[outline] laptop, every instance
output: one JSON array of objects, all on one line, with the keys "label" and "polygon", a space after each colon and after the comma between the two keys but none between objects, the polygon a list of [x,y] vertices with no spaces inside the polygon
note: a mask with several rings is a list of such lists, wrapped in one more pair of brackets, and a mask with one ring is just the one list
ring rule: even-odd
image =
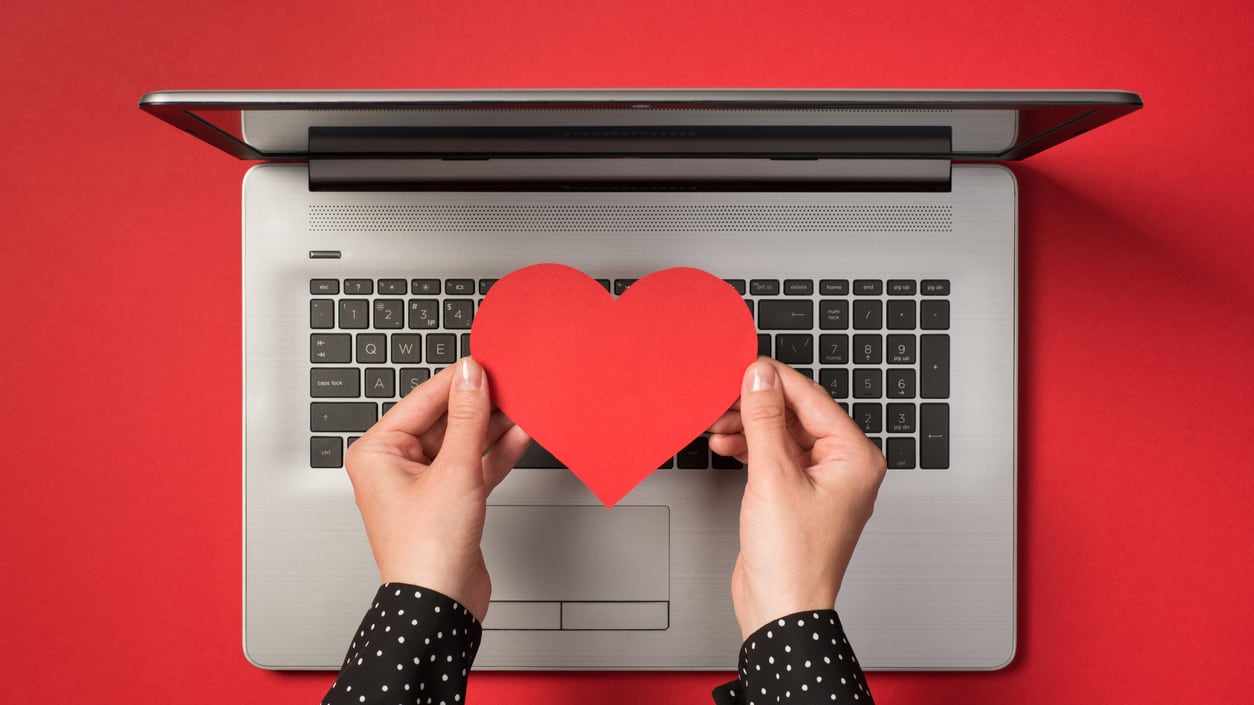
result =
[{"label": "laptop", "polygon": [[[344,450],[407,391],[468,352],[472,315],[495,280],[524,265],[554,261],[581,269],[617,296],[641,276],[673,266],[699,267],[729,282],[755,313],[760,352],[792,365],[824,386],[884,452],[890,468],[836,604],[865,669],[998,669],[1013,660],[1016,643],[1016,480],[1017,186],[1004,161],[1026,157],[1141,107],[1135,93],[1083,91],[513,90],[509,91],[163,91],[143,96],[139,107],[237,158],[259,161],[243,179],[243,642],[248,660],[267,669],[335,669],[379,580],[343,465]],[[533,447],[491,497],[483,545],[494,588],[478,669],[733,670],[741,641],[729,595],[745,469],[696,438],[609,511],[543,448]]]}]

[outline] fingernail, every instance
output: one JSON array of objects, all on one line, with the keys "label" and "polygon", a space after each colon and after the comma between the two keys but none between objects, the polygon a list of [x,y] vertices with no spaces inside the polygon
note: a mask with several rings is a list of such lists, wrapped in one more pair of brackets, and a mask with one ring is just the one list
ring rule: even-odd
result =
[{"label": "fingernail", "polygon": [[457,388],[460,390],[473,391],[480,389],[482,382],[482,368],[470,357],[462,359],[461,368],[459,372]]},{"label": "fingernail", "polygon": [[755,392],[768,390],[774,388],[776,383],[776,374],[774,369],[771,365],[764,363],[758,363],[753,366],[751,390]]}]

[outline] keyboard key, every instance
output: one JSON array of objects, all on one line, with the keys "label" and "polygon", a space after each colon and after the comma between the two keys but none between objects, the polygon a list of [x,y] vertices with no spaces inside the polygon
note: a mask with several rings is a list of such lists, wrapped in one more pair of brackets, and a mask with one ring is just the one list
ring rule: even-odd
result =
[{"label": "keyboard key", "polygon": [[950,294],[950,280],[923,280],[921,283],[921,294],[924,296],[945,296]]},{"label": "keyboard key", "polygon": [[333,397],[354,398],[360,396],[359,381],[359,374],[357,368],[312,368],[310,372],[310,397]]},{"label": "keyboard key", "polygon": [[378,415],[378,405],[374,402],[311,402],[310,407],[310,430],[314,432],[364,432],[374,424]]},{"label": "keyboard key", "polygon": [[373,288],[373,281],[370,279],[346,279],[344,282],[344,293],[351,295],[369,295],[374,293]]},{"label": "keyboard key", "polygon": [[747,292],[746,281],[743,279],[726,279],[725,282],[734,289],[736,290],[739,295],[744,296]]},{"label": "keyboard key", "polygon": [[415,388],[430,378],[431,374],[430,370],[425,368],[403,368],[399,370],[400,395],[405,396]]},{"label": "keyboard key", "polygon": [[875,299],[855,299],[853,310],[853,328],[859,330],[878,330],[882,328],[882,301]]},{"label": "keyboard key", "polygon": [[853,293],[857,296],[880,296],[883,292],[883,280],[855,280],[853,284]]},{"label": "keyboard key", "polygon": [[375,301],[373,307],[374,315],[373,324],[375,329],[399,329],[404,326],[405,312],[405,301],[397,299],[381,299]]},{"label": "keyboard key", "polygon": [[763,330],[808,330],[813,328],[813,301],[803,300],[768,299],[760,301],[758,305],[758,327]]},{"label": "keyboard key", "polygon": [[812,295],[814,290],[814,284],[813,280],[804,279],[784,279],[783,292],[785,296],[805,296]]},{"label": "keyboard key", "polygon": [[882,405],[878,403],[854,403],[852,409],[852,418],[866,434],[882,432]]},{"label": "keyboard key", "polygon": [[774,296],[779,295],[780,289],[780,285],[779,280],[771,279],[754,279],[750,281],[749,293],[754,296]]},{"label": "keyboard key", "polygon": [[[391,334],[391,346],[392,362],[399,364],[410,364],[422,362],[422,334]],[[432,337],[438,334],[428,334],[428,340]]]},{"label": "keyboard key", "polygon": [[444,301],[443,312],[443,327],[452,330],[462,330],[471,328],[474,311],[474,300],[462,299],[450,299]]},{"label": "keyboard key", "polygon": [[947,469],[949,465],[949,405],[941,403],[926,403],[919,406],[919,466],[925,469]]},{"label": "keyboard key", "polygon": [[387,361],[387,340],[385,334],[357,334],[356,339],[356,362],[361,363],[383,363]]},{"label": "keyboard key", "polygon": [[820,336],[819,347],[819,363],[824,365],[841,364],[849,364],[849,336],[842,334],[825,334]]},{"label": "keyboard key", "polygon": [[314,279],[310,281],[310,294],[319,295],[332,295],[339,294],[340,290],[339,281],[336,279]]},{"label": "keyboard key", "polygon": [[812,369],[808,368],[796,367],[794,365],[793,369],[800,374],[810,380],[814,380],[814,374]]},{"label": "keyboard key", "polygon": [[335,304],[333,300],[329,299],[314,299],[310,301],[310,327],[314,329],[330,329],[334,327],[334,318]]},{"label": "keyboard key", "polygon": [[753,314],[753,299],[745,299],[745,306],[749,306],[749,315],[752,316]]},{"label": "keyboard key", "polygon": [[610,292],[612,288],[612,282],[608,279],[596,279],[595,281],[599,284],[608,292]]},{"label": "keyboard key", "polygon": [[887,320],[887,328],[891,330],[913,330],[915,326],[915,301],[906,299],[889,299],[886,304]]},{"label": "keyboard key", "polygon": [[398,402],[385,402],[382,406],[382,412],[384,415],[394,407]]},{"label": "keyboard key", "polygon": [[471,356],[470,342],[471,336],[468,332],[461,334],[461,357]]},{"label": "keyboard key", "polygon": [[457,360],[456,339],[455,334],[428,334],[426,345],[427,362],[433,364],[451,364]]},{"label": "keyboard key", "polygon": [[812,364],[814,356],[813,345],[813,337],[808,334],[780,334],[775,336],[775,359],[784,363],[794,365],[798,364],[805,365]]},{"label": "keyboard key", "polygon": [[949,366],[949,336],[941,334],[926,334],[920,336],[920,379],[920,396],[924,398],[948,398],[950,393]]},{"label": "keyboard key", "polygon": [[345,299],[339,301],[339,321],[341,329],[366,329],[370,326],[369,301],[364,299]]},{"label": "keyboard key", "polygon": [[339,468],[343,466],[343,441],[338,437],[316,437],[310,437],[310,467],[315,468]]},{"label": "keyboard key", "polygon": [[677,467],[681,469],[708,469],[710,464],[708,445],[708,439],[704,436],[699,436],[682,449],[676,456]]},{"label": "keyboard key", "polygon": [[769,357],[772,355],[771,334],[757,334],[758,346],[758,355]]},{"label": "keyboard key", "polygon": [[888,468],[905,469],[915,469],[915,439],[911,437],[889,437],[885,442],[884,453]]},{"label": "keyboard key", "polygon": [[889,369],[886,373],[886,396],[892,398],[915,398],[915,371],[911,369]]},{"label": "keyboard key", "polygon": [[849,302],[845,300],[822,300],[819,307],[819,328],[825,330],[846,330],[849,326]]},{"label": "keyboard key", "polygon": [[476,290],[476,284],[474,279],[449,279],[445,281],[445,294],[450,295],[473,295]]},{"label": "keyboard key", "polygon": [[439,301],[434,299],[413,299],[408,302],[408,328],[413,329],[434,329],[439,327]]},{"label": "keyboard key", "polygon": [[819,290],[819,294],[823,296],[845,296],[849,294],[849,281],[844,279],[825,279],[820,281]]},{"label": "keyboard key", "polygon": [[330,363],[347,363],[352,362],[352,336],[348,334],[340,334],[311,334],[310,339],[310,362],[319,364]]},{"label": "keyboard key", "polygon": [[889,280],[887,286],[887,292],[889,296],[913,296],[916,292],[916,282],[913,280]]},{"label": "keyboard key", "polygon": [[498,280],[494,278],[492,279],[480,279],[478,283],[478,293],[482,296],[487,294],[490,289]]},{"label": "keyboard key", "polygon": [[845,399],[849,397],[848,370],[843,368],[830,369],[824,368],[819,371],[819,382],[828,392],[833,399]]},{"label": "keyboard key", "polygon": [[925,330],[949,330],[949,301],[945,299],[931,299],[921,301],[919,327]]},{"label": "keyboard key", "polygon": [[368,368],[364,370],[365,396],[369,398],[390,398],[395,396],[395,371],[391,368]]},{"label": "keyboard key", "polygon": [[915,336],[911,334],[907,335],[887,335],[886,362],[891,365],[905,364],[910,365],[915,364],[916,345]]},{"label": "keyboard key", "polygon": [[856,364],[880,364],[882,360],[882,337],[878,334],[858,334],[853,337],[853,359]]},{"label": "keyboard key", "polygon": [[887,415],[886,424],[888,433],[915,433],[915,406],[911,403],[889,403],[887,407]]},{"label": "keyboard key", "polygon": [[881,369],[870,369],[861,368],[853,370],[853,398],[866,398],[877,399],[882,397],[882,380]]},{"label": "keyboard key", "polygon": [[614,282],[614,295],[622,295],[629,287],[637,281],[637,279],[616,279]]},{"label": "keyboard key", "polygon": [[745,468],[744,464],[733,457],[723,456],[712,452],[710,453],[711,461],[711,466],[713,469],[726,470],[736,470]]},{"label": "keyboard key", "polygon": [[403,295],[407,293],[408,289],[407,282],[403,279],[380,279],[378,282],[378,293],[382,295]]},{"label": "keyboard key", "polygon": [[872,442],[874,446],[882,452],[883,448],[882,442],[882,438],[876,436],[872,436],[867,439]]},{"label": "keyboard key", "polygon": [[441,293],[441,285],[439,279],[411,279],[410,284],[411,295],[436,295]]}]

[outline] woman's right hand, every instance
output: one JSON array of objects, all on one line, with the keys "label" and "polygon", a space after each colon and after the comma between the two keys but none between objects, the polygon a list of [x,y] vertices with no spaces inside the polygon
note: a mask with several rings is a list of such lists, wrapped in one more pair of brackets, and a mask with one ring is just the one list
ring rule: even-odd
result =
[{"label": "woman's right hand", "polygon": [[732,596],[737,619],[744,638],[773,619],[802,611],[832,609],[861,531],[871,515],[878,490],[886,472],[885,458],[823,388],[786,365],[762,357],[750,365],[743,379],[741,401],[711,427],[710,450],[736,458],[748,465],[748,478],[740,513],[740,550],[732,576]]}]

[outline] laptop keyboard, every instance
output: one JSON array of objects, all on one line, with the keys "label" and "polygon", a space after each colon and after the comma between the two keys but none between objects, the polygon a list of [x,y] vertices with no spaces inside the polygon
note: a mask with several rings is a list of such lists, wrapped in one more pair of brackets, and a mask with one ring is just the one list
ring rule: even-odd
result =
[{"label": "laptop keyboard", "polygon": [[[780,360],[820,383],[884,453],[890,469],[944,469],[949,467],[950,281],[937,279],[795,279],[751,278],[725,280],[744,297],[758,324],[758,353]],[[472,278],[376,279],[310,279],[310,465],[314,468],[342,468],[344,450],[411,389],[470,352],[470,329],[475,311],[495,279]],[[739,469],[740,462],[711,453],[702,435],[661,466],[665,469]],[[564,467],[534,442],[517,467]],[[636,279],[597,279],[603,287],[618,296]]]}]

